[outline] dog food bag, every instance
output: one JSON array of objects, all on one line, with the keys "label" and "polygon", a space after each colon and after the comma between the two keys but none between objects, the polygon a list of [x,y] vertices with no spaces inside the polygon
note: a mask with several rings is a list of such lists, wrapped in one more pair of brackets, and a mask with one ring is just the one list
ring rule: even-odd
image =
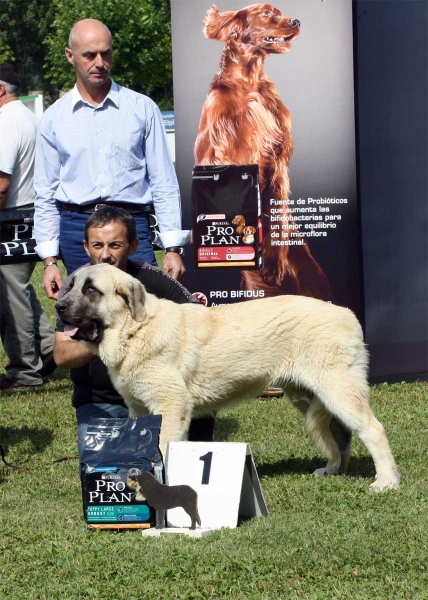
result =
[{"label": "dog food bag", "polygon": [[261,210],[260,194],[258,178],[258,165],[215,165],[211,166],[194,166],[192,182],[193,226],[193,236],[196,255],[195,260],[196,268],[208,268],[212,267],[256,269],[260,269],[263,265],[262,251]]},{"label": "dog food bag", "polygon": [[161,419],[160,415],[151,416],[123,419],[109,419],[99,418],[90,420],[85,439],[85,445],[80,464],[84,519],[89,524],[124,524],[147,523],[152,525],[156,523],[155,511],[149,507],[136,478],[144,472],[160,471],[162,464],[161,455],[158,448]]}]

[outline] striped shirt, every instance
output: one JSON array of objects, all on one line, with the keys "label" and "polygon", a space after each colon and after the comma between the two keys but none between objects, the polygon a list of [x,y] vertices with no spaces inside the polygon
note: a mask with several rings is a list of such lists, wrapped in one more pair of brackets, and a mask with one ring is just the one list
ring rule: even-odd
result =
[{"label": "striped shirt", "polygon": [[185,245],[188,241],[189,233],[181,230],[181,206],[178,184],[170,154],[161,114],[158,107],[150,98],[118,85],[112,80],[110,91],[102,103],[96,107],[83,100],[76,86],[46,110],[41,120],[37,140],[34,184],[36,192],[35,209],[35,233],[37,244],[36,249],[41,258],[59,255],[59,211],[57,203],[89,204],[98,201],[104,203],[113,202],[147,204],[153,202],[161,237],[155,242],[164,247]]}]

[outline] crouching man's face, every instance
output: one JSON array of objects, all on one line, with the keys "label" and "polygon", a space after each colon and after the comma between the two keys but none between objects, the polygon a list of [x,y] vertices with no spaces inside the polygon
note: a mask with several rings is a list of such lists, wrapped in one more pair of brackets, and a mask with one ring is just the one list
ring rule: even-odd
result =
[{"label": "crouching man's face", "polygon": [[138,238],[130,243],[127,237],[127,231],[126,227],[123,223],[113,221],[102,227],[89,227],[87,234],[89,239],[84,241],[84,247],[93,264],[106,263],[117,267],[122,270],[126,271],[128,257],[136,252],[138,244]]}]

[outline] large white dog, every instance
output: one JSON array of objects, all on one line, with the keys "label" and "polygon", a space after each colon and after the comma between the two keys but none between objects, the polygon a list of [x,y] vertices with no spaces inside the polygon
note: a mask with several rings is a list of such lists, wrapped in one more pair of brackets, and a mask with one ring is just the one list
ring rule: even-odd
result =
[{"label": "large white dog", "polygon": [[315,445],[328,459],[327,466],[316,474],[336,474],[343,468],[343,457],[329,427],[333,416],[357,433],[373,457],[377,475],[370,488],[376,491],[399,487],[400,479],[383,426],[376,419],[369,405],[369,387],[367,381],[367,354],[360,326],[352,311],[322,301],[300,296],[283,296],[212,308],[191,304],[176,304],[147,293],[141,283],[116,267],[102,264],[80,269],[75,275],[73,288],[57,304],[58,313],[66,325],[66,333],[80,340],[106,364],[113,383],[128,405],[131,415],[162,414],[160,448],[164,454],[167,442],[185,440],[192,416],[206,413],[234,403],[255,398],[269,385],[281,386],[291,401],[305,414],[307,430]]}]

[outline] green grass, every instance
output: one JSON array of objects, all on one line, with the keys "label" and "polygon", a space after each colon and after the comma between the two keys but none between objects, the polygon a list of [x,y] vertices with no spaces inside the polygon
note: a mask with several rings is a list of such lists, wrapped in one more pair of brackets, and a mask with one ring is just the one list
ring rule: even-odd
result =
[{"label": "green grass", "polygon": [[[0,552],[0,598],[42,600],[46,599],[147,600],[230,598],[234,600],[316,599],[428,599],[428,552],[427,519],[428,500],[427,455],[427,383],[401,384],[373,386],[372,407],[385,426],[402,476],[402,489],[377,496],[367,491],[374,475],[373,463],[359,440],[354,439],[348,476],[315,479],[309,474],[324,463],[307,438],[300,415],[283,399],[261,400],[222,413],[217,418],[215,438],[220,441],[244,441],[250,443],[270,513],[268,517],[249,520],[234,530],[221,530],[202,540],[179,537],[143,538],[139,532],[87,532],[83,523],[77,459],[30,471],[0,470],[1,525]],[[0,403],[0,440],[8,451],[8,461],[31,467],[76,452],[74,412],[70,404],[71,388],[67,371],[58,370],[43,387],[33,390],[3,392]],[[53,318],[53,304],[40,288],[41,269],[39,265],[32,279],[49,314]],[[6,360],[0,351],[0,371]]]}]

